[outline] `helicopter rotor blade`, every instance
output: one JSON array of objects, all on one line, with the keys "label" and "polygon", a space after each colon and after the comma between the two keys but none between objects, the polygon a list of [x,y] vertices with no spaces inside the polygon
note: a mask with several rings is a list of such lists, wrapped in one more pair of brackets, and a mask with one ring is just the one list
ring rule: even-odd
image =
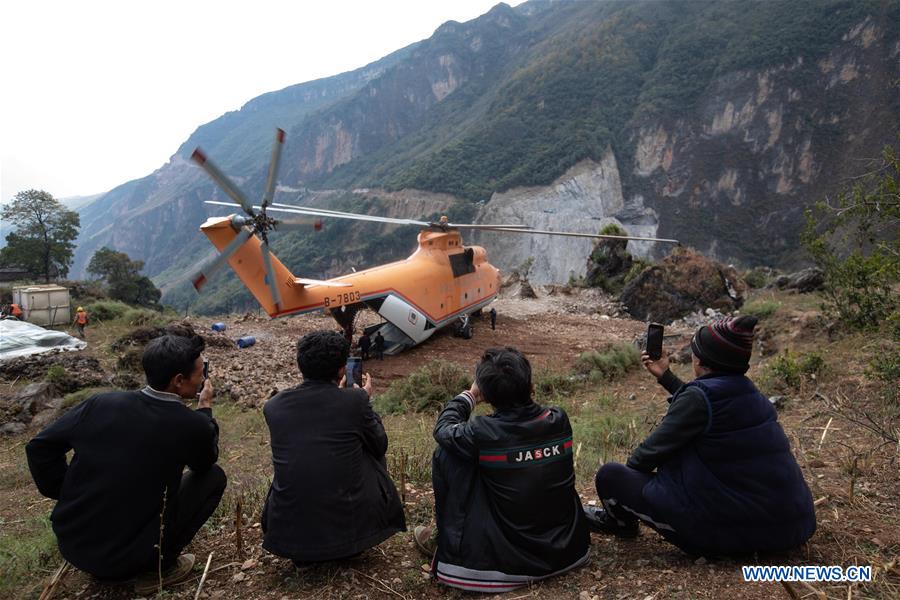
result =
[{"label": "helicopter rotor blade", "polygon": [[322,219],[300,219],[302,220],[280,221],[276,221],[275,230],[278,231],[296,231],[311,228],[316,231],[320,231],[323,227]]},{"label": "helicopter rotor blade", "polygon": [[198,147],[192,154],[191,157],[195,162],[201,166],[219,187],[251,216],[254,216],[251,206],[244,195],[218,167],[211,161],[206,156]]},{"label": "helicopter rotor blade", "polygon": [[485,230],[514,230],[518,231],[523,230],[532,230],[531,226],[519,224],[466,224],[448,223],[447,226],[453,228],[462,229]]},{"label": "helicopter rotor blade", "polygon": [[225,265],[228,260],[249,238],[252,234],[252,230],[243,227],[235,239],[230,242],[226,247],[211,263],[204,267],[196,274],[191,279],[194,288],[199,292],[204,285]]},{"label": "helicopter rotor blade", "polygon": [[401,219],[357,214],[307,208],[308,207],[297,207],[283,208],[283,206],[290,206],[273,203],[268,210],[294,214],[298,214],[354,220],[404,225],[430,226],[427,222],[408,219]]},{"label": "helicopter rotor blade", "polygon": [[264,239],[261,243],[262,256],[266,272],[266,277],[272,300],[275,306],[275,311],[279,312],[281,308],[281,297],[275,280],[274,273],[271,262],[271,257],[268,244]]},{"label": "helicopter rotor blade", "polygon": [[284,143],[285,133],[282,129],[278,128],[276,130],[275,142],[273,146],[266,187],[262,202],[262,212],[265,213],[267,207],[271,202],[274,194],[275,182],[280,160],[281,152]]},{"label": "helicopter rotor blade", "polygon": [[667,243],[680,244],[679,240],[671,239],[634,236],[624,236],[600,234],[594,234],[570,232],[560,232],[547,230],[543,230],[506,228],[492,228],[485,231],[516,233],[547,235],[601,239],[618,239],[638,241],[647,241]]}]

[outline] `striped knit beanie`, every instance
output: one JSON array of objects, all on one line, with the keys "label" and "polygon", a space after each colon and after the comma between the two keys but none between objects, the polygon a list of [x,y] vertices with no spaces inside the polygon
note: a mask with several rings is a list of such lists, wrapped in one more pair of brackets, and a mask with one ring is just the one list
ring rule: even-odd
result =
[{"label": "striped knit beanie", "polygon": [[754,335],[753,329],[759,320],[753,316],[742,316],[735,319],[727,319],[699,328],[693,337],[691,343],[691,348],[694,354],[700,359],[701,363],[715,371],[745,373],[749,368],[749,360],[751,355]]}]

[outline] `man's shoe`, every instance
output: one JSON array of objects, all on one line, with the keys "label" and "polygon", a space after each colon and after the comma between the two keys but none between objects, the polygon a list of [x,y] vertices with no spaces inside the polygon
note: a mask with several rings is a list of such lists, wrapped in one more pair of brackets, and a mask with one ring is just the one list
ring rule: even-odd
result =
[{"label": "man's shoe", "polygon": [[[162,587],[182,582],[190,577],[195,561],[195,556],[192,554],[181,554],[174,565],[162,573]],[[158,572],[148,572],[138,577],[134,587],[135,594],[144,595],[152,593],[158,590],[160,586],[160,578]]]},{"label": "man's shoe", "polygon": [[618,520],[610,514],[603,508],[588,506],[584,506],[583,510],[590,530],[594,532],[610,534],[625,538],[632,538],[637,537],[639,530],[638,521],[632,521],[628,523]]},{"label": "man's shoe", "polygon": [[413,536],[417,549],[425,556],[430,559],[434,557],[437,549],[437,544],[433,528],[425,526],[415,526]]}]

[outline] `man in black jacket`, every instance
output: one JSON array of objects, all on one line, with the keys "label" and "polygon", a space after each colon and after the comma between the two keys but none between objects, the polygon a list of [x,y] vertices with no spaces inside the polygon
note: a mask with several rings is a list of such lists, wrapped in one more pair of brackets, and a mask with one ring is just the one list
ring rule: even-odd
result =
[{"label": "man in black jacket", "polygon": [[[213,387],[203,376],[203,339],[168,335],[152,340],[146,347],[142,361],[148,385],[140,391],[102,393],[92,396],[40,432],[26,447],[29,468],[40,493],[58,501],[50,516],[62,556],[76,567],[102,579],[125,580],[146,572],[134,586],[139,594],[147,593],[159,586],[158,569],[163,569],[163,584],[172,583],[188,576],[193,565],[193,555],[179,555],[217,506],[226,486],[225,472],[215,464],[218,456],[218,426],[212,416]],[[183,402],[195,399],[200,389],[198,409],[193,412]],[[73,448],[75,453],[67,465],[66,453]]]},{"label": "man in black jacket", "polygon": [[263,512],[264,548],[277,555],[292,559],[296,564],[334,560],[353,556],[384,541],[396,532],[405,530],[405,520],[399,495],[386,469],[385,455],[388,441],[380,419],[368,401],[373,386],[369,374],[364,375],[362,387],[343,388],[343,379],[350,344],[337,332],[317,331],[304,336],[298,343],[297,360],[304,382],[297,387],[279,393],[266,403],[263,411],[270,431],[274,477]]},{"label": "man in black jacket", "polygon": [[[575,485],[572,445],[572,432],[566,413],[558,408],[545,408],[533,402],[530,363],[517,349],[488,349],[477,367],[472,388],[451,400],[439,417],[433,432],[438,445],[433,457],[432,474],[436,508],[437,547],[432,570],[441,583],[464,590],[502,593],[582,565],[589,557],[589,534]],[[476,404],[485,400],[496,410],[490,416],[471,416]],[[420,547],[428,545],[429,528],[417,527],[415,538]]]}]

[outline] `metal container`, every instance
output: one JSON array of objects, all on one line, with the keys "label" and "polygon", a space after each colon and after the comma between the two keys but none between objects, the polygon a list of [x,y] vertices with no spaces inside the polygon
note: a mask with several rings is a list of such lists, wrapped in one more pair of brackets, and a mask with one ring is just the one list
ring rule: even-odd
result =
[{"label": "metal container", "polygon": [[13,288],[13,302],[22,307],[24,320],[40,326],[69,325],[73,318],[68,288],[52,284],[48,285],[19,286]]},{"label": "metal container", "polygon": [[226,329],[226,324],[222,322],[219,322],[212,324],[212,330],[218,332],[225,331]]},{"label": "metal container", "polygon": [[239,348],[244,348],[249,347],[255,344],[256,340],[254,336],[243,336],[237,340],[237,344]]}]

